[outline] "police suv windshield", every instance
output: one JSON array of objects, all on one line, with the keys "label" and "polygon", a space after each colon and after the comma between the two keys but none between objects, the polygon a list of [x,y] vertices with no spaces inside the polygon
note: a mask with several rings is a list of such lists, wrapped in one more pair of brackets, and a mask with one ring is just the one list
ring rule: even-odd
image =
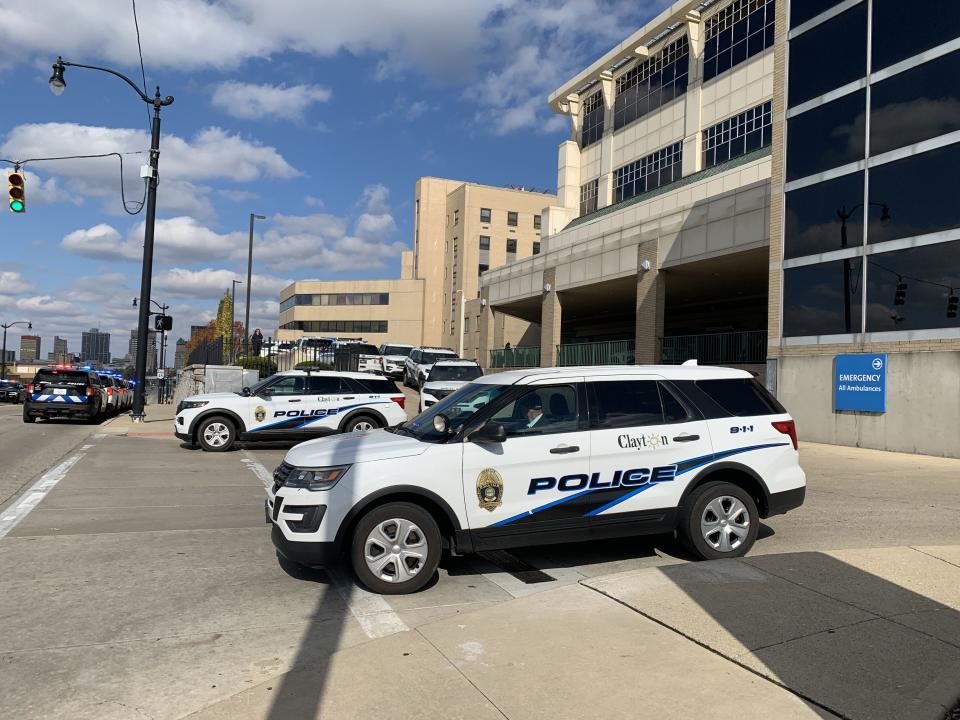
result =
[{"label": "police suv windshield", "polygon": [[461,365],[448,365],[436,364],[431,370],[428,377],[428,381],[445,382],[464,382],[473,380],[481,376],[482,372],[479,366]]},{"label": "police suv windshield", "polygon": [[421,354],[421,358],[420,362],[423,364],[432,364],[440,360],[447,360],[456,359],[456,354],[448,352],[435,352],[423,351]]},{"label": "police suv windshield", "polygon": [[399,356],[408,357],[413,348],[411,347],[403,346],[385,345],[383,351],[383,355],[390,356]]},{"label": "police suv windshield", "polygon": [[[441,443],[457,433],[462,426],[479,410],[503,394],[509,386],[474,383],[467,385],[442,400],[423,413],[396,428],[395,432],[412,436],[424,442]],[[446,431],[438,431],[434,426],[434,418],[442,413],[447,419]]]}]

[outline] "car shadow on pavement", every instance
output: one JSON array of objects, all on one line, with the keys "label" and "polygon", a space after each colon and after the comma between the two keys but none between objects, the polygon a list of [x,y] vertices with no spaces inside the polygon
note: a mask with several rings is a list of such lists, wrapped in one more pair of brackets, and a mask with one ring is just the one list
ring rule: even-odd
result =
[{"label": "car shadow on pavement", "polygon": [[[938,598],[960,606],[960,566],[909,548],[838,553],[803,552],[657,567],[644,576],[610,576],[585,583],[669,629],[786,688],[817,706],[822,716],[871,719],[946,718],[960,696],[960,612]],[[896,577],[895,582],[872,571]]]}]

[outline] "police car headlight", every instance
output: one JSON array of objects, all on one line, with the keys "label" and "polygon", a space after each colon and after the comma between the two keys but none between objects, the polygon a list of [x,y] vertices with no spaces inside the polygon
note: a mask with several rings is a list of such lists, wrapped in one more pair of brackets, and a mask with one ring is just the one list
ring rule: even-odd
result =
[{"label": "police car headlight", "polygon": [[350,465],[321,468],[293,468],[284,484],[286,487],[299,488],[315,491],[322,491],[331,489],[349,469]]},{"label": "police car headlight", "polygon": [[179,410],[186,409],[194,409],[203,407],[207,405],[209,401],[182,401],[179,405]]}]

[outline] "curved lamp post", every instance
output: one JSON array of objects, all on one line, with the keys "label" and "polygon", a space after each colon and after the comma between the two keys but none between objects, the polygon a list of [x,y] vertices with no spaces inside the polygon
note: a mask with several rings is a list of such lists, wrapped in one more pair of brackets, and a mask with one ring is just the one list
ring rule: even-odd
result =
[{"label": "curved lamp post", "polygon": [[62,95],[66,87],[64,72],[66,67],[79,67],[109,73],[125,81],[145,103],[152,105],[154,110],[151,129],[150,161],[147,171],[142,170],[141,175],[147,178],[148,184],[138,326],[138,341],[135,371],[138,381],[135,387],[133,407],[131,414],[135,422],[142,422],[144,417],[146,360],[149,318],[156,205],[160,133],[160,109],[173,103],[173,96],[162,98],[158,86],[154,98],[148,97],[135,83],[123,74],[108,68],[69,62],[59,56],[48,84],[56,97]]},{"label": "curved lamp post", "polygon": [[6,348],[7,330],[15,325],[26,324],[28,329],[32,329],[32,323],[29,321],[16,321],[14,322],[0,325],[3,329],[2,354],[0,357],[0,379],[6,380]]}]

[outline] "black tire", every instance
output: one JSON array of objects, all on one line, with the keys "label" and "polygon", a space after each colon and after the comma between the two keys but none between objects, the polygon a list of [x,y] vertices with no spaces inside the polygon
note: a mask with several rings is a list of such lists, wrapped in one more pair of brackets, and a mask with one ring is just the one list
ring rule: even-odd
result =
[{"label": "black tire", "polygon": [[237,434],[235,426],[229,418],[221,416],[211,416],[203,419],[198,425],[196,432],[196,440],[202,449],[209,452],[224,452],[230,449],[235,443]]},{"label": "black tire", "polygon": [[24,408],[23,417],[23,423],[33,423],[36,421],[37,417],[28,413]]},{"label": "black tire", "polygon": [[[364,432],[382,427],[378,419],[370,415],[362,414],[350,418],[343,426],[342,432],[348,433],[355,432]],[[370,427],[365,427],[365,425],[370,425]]]},{"label": "black tire", "polygon": [[[388,595],[409,594],[421,589],[433,578],[441,555],[441,536],[437,524],[431,515],[421,507],[407,502],[394,502],[374,508],[361,518],[354,529],[351,545],[351,563],[360,582],[373,592]],[[414,552],[422,552],[422,558],[396,556],[385,563],[381,575],[377,575],[368,565],[365,555],[367,540],[379,525],[384,524],[384,541],[390,538],[391,521],[405,521],[411,523],[406,538],[414,543],[421,542],[425,547],[417,550],[418,546],[413,544]],[[397,562],[404,562],[409,570],[416,566],[415,573],[406,580],[393,580],[388,578],[398,576]],[[370,548],[372,552],[376,550],[375,538]],[[388,547],[384,551],[389,553],[392,549]],[[399,547],[404,544],[398,541]]]},{"label": "black tire", "polygon": [[410,380],[409,375],[406,369],[404,369],[403,374],[403,378],[402,382],[405,387],[412,388]]},{"label": "black tire", "polygon": [[[698,557],[705,560],[742,557],[751,549],[757,537],[760,520],[755,501],[745,490],[729,482],[715,481],[706,483],[692,491],[682,511],[679,530],[686,547]],[[716,530],[702,529],[701,520],[711,523],[714,518],[717,522]]]}]

